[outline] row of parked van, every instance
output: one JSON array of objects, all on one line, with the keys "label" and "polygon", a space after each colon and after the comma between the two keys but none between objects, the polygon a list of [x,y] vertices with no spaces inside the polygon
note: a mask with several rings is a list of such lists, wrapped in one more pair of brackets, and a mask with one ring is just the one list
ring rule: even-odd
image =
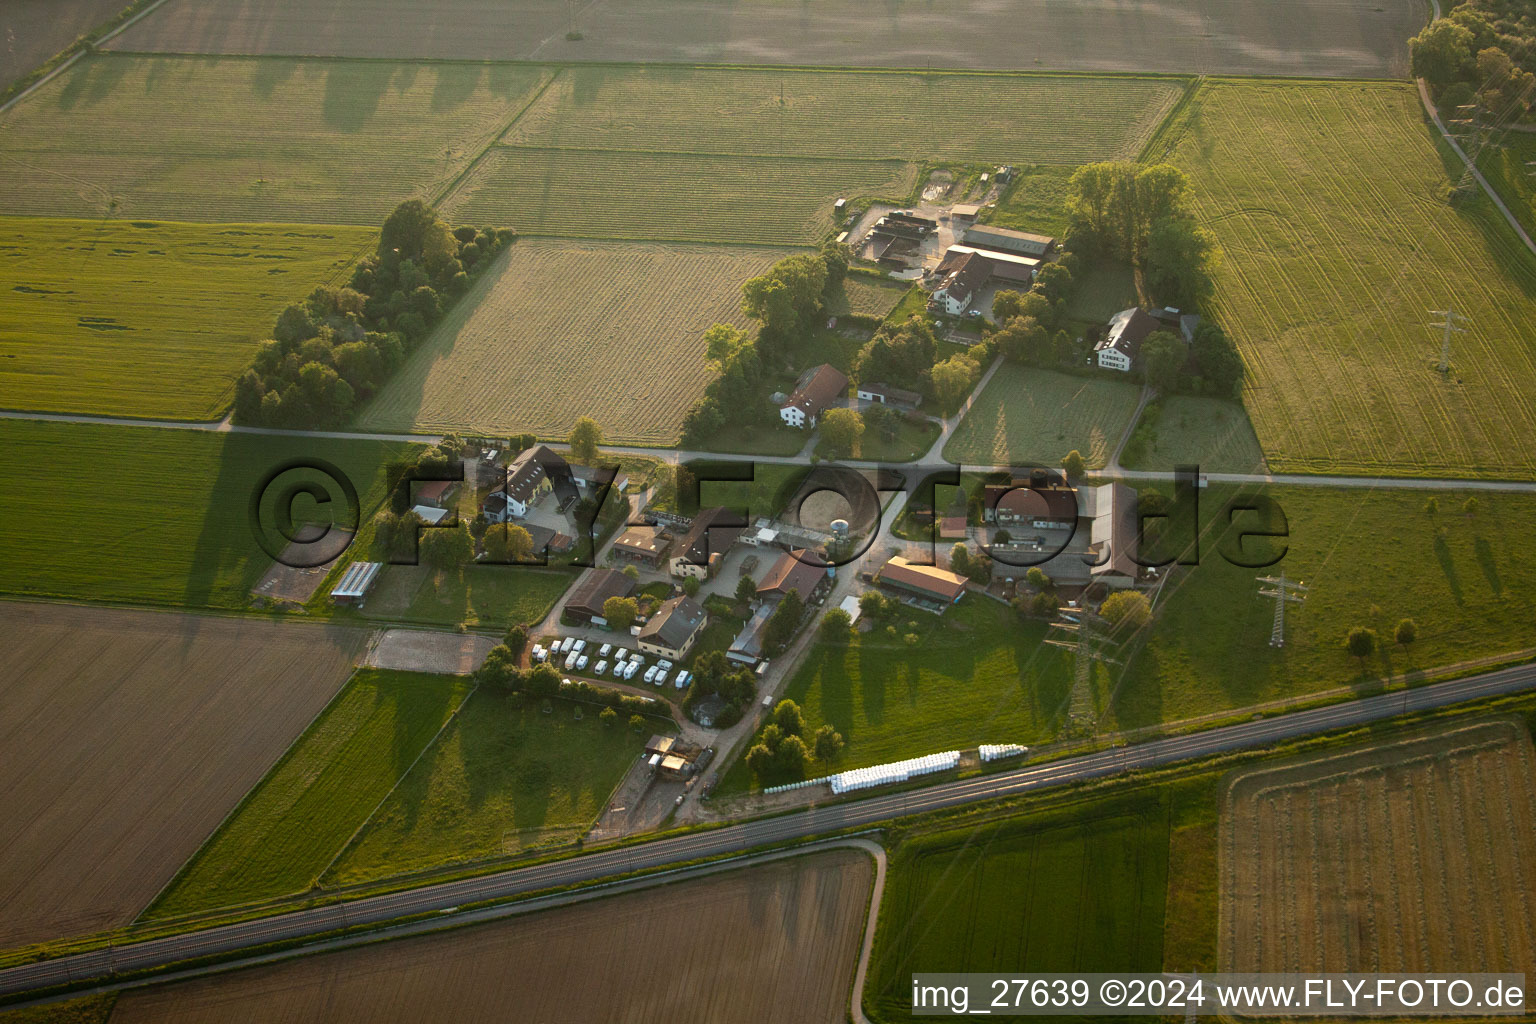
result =
[{"label": "row of parked van", "polygon": [[[558,665],[568,672],[586,673],[590,664],[590,675],[598,677],[606,676],[627,681],[642,673],[644,683],[664,686],[675,668],[670,660],[662,659],[652,666],[645,666],[645,656],[638,652],[630,652],[609,643],[604,643],[594,650],[588,650],[587,640],[572,637],[566,637],[547,646],[535,642],[531,650],[533,660]],[[676,688],[681,689],[689,685],[693,674],[679,668],[672,679]]]}]

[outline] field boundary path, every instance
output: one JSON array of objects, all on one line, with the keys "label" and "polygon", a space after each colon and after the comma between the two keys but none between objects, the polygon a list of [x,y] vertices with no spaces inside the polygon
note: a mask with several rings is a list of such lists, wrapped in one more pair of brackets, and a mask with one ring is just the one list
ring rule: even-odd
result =
[{"label": "field boundary path", "polygon": [[1536,688],[1536,665],[1523,665],[1456,680],[1106,750],[922,788],[811,807],[807,810],[633,844],[474,877],[302,909],[282,914],[27,963],[0,971],[0,994],[22,993],[66,984],[109,980],[122,974],[159,969],[201,957],[225,956],[272,943],[302,941],[342,929],[382,926],[426,913],[448,924],[461,906],[506,900],[559,887],[585,885],[622,874],[661,869],[706,858],[738,856],[760,846],[798,841],[842,830],[868,828],[890,819],[1027,793],[1242,750],[1260,749],[1284,741],[1389,720],[1398,716]]},{"label": "field boundary path", "polygon": [[1431,100],[1426,83],[1423,79],[1416,79],[1417,89],[1426,113],[1445,141],[1464,164],[1488,197],[1502,214],[1512,229],[1532,254],[1536,256],[1536,245],[1504,202],[1448,130],[1441,120]]},{"label": "field boundary path", "polygon": [[[226,419],[215,421],[158,420],[0,409],[0,419],[238,434],[348,441],[375,441],[429,445],[437,444],[444,435],[336,430],[300,430],[234,425]],[[1536,493],[1536,481],[1439,477],[1407,477],[1282,473],[1215,473],[1201,474],[1208,482],[1350,488],[1436,490],[1462,489],[1496,492]],[[814,446],[814,436],[805,451],[792,455],[717,452],[671,447],[613,444],[602,446],[602,453],[653,457],[669,463],[692,461],[745,462],[779,465],[811,465],[807,451]],[[940,454],[972,403],[1002,362],[999,357],[983,375],[967,401],[955,415],[941,420],[941,433],[925,454],[908,462],[888,463],[851,459],[834,463],[854,469],[871,469],[888,465],[919,478],[926,473],[955,466]],[[1088,479],[1166,482],[1173,478],[1170,471],[1107,468],[1087,473]],[[549,445],[558,450],[569,447],[558,441]],[[1132,431],[1145,401],[1132,419]]]},{"label": "field boundary path", "polygon": [[1143,413],[1153,396],[1153,390],[1150,385],[1144,384],[1136,407],[1116,446],[1108,459],[1104,472],[1113,474],[1123,472],[1120,459],[1124,449],[1133,435]]}]

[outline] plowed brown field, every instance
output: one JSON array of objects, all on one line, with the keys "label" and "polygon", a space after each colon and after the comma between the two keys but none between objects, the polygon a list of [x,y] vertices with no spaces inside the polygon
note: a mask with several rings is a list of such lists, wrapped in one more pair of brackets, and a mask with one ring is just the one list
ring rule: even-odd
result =
[{"label": "plowed brown field", "polygon": [[127,995],[117,1005],[111,1024],[189,1024],[193,1022],[366,1021],[375,1024],[428,1021],[524,1021],[545,1024],[588,1024],[599,1021],[666,1021],[671,1024],[830,1022],[844,1020],[873,871],[868,856],[840,850],[446,933],[408,939]]},{"label": "plowed brown field", "polygon": [[6,670],[0,677],[0,923],[0,947],[10,947],[124,924],[145,906],[340,687],[363,646],[363,631],[184,615],[0,603],[0,635],[7,637]]},{"label": "plowed brown field", "polygon": [[1229,785],[1221,828],[1221,970],[1240,972],[1314,972],[1531,971],[1536,968],[1536,758],[1526,729],[1516,721],[1494,721],[1389,744],[1379,744],[1240,775]]}]

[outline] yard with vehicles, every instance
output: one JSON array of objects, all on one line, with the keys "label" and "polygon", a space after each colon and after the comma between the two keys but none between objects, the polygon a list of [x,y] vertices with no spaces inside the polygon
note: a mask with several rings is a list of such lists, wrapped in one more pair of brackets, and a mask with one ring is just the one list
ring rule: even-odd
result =
[{"label": "yard with vehicles", "polygon": [[[496,1018],[515,1005],[517,1019],[581,1024],[639,1013],[644,1019],[704,1024],[726,1019],[819,1024],[845,1013],[874,873],[867,853],[837,850],[473,926],[138,991],[121,998],[111,1019],[118,1024],[153,1021],[161,1024],[216,1019],[234,1024],[334,1014],[337,1019],[389,1022],[427,1019],[460,1020]],[[687,921],[687,927],[668,928],[662,944],[658,921]],[[658,956],[678,969],[659,969]]]},{"label": "yard with vehicles", "polygon": [[598,706],[559,699],[542,701],[483,685],[466,702],[454,721],[414,765],[347,846],[321,881],[327,884],[343,885],[507,857],[534,850],[569,846],[588,829],[652,732],[669,732],[675,727],[665,718],[646,718],[645,732],[636,732],[625,721],[603,722]]},{"label": "yard with vehicles", "polygon": [[913,165],[899,160],[812,159],[771,155],[742,156],[496,146],[446,198],[442,207],[457,220],[475,223],[513,223],[524,235],[764,244],[803,244],[817,241],[833,230],[833,204],[839,197],[865,195],[902,201],[917,183]]},{"label": "yard with vehicles", "polygon": [[[1452,200],[1449,192],[1462,167],[1425,124],[1418,95],[1408,84],[1207,81],[1164,132],[1168,158],[1191,176],[1193,206],[1220,248],[1210,312],[1236,340],[1247,368],[1246,403],[1271,470],[1284,471],[1530,479],[1536,475],[1536,450],[1529,443],[1536,419],[1536,262],[1481,193]],[[1434,311],[1449,309],[1467,318],[1453,340],[1449,373],[1438,371],[1442,337]]]},{"label": "yard with vehicles", "polygon": [[1,850],[0,946],[9,948],[121,926],[135,917],[341,687],[366,641],[366,632],[329,626],[165,613],[8,602],[0,606],[0,629],[9,639],[7,682],[0,699],[8,736],[0,781],[0,814],[9,825]]},{"label": "yard with vehicles", "polygon": [[302,734],[146,912],[146,918],[166,918],[307,893],[466,697],[471,685],[466,677],[361,669]]},{"label": "yard with vehicles", "polygon": [[[419,446],[395,443],[16,420],[0,420],[0,439],[8,454],[0,480],[0,500],[27,529],[13,531],[0,571],[0,589],[10,594],[59,599],[229,609],[250,609],[252,588],[274,561],[252,533],[251,502],[263,479],[297,459],[322,459],[346,474],[357,492],[365,524],[383,499],[385,467],[395,461],[414,461]],[[330,488],[321,474],[302,471],[284,479]],[[294,506],[297,521],[323,511],[305,499]],[[83,500],[78,488],[109,489],[110,498]],[[336,509],[346,504],[336,493]]]},{"label": "yard with vehicles", "polygon": [[1260,766],[1237,774],[1225,789],[1220,832],[1221,853],[1220,970],[1229,971],[1411,972],[1433,970],[1529,972],[1536,963],[1536,945],[1528,925],[1536,916],[1536,843],[1536,759],[1525,723],[1516,718],[1492,720]]},{"label": "yard with vehicles", "polygon": [[7,214],[190,221],[377,225],[400,200],[436,198],[502,132],[552,72],[527,66],[120,54],[101,52],[82,59],[0,115],[8,168],[0,180],[0,212]]},{"label": "yard with vehicles", "polygon": [[213,420],[230,405],[234,378],[243,370],[280,311],[319,283],[339,279],[373,234],[361,228],[268,224],[204,225],[140,221],[0,217],[0,289],[7,297],[0,314],[0,408],[168,419]]},{"label": "yard with vehicles", "polygon": [[565,438],[580,415],[595,418],[610,442],[675,444],[684,416],[711,374],[704,362],[704,333],[714,322],[742,323],[740,285],[785,254],[780,250],[739,247],[669,246],[647,243],[521,239],[455,308],[357,418],[359,428],[380,431],[469,429]]},{"label": "yard with vehicles", "polygon": [[[565,68],[509,130],[503,141],[521,146],[798,157],[1073,164],[1090,160],[1134,157],[1183,92],[1186,81],[1177,78],[1060,76],[1013,74],[908,73],[574,65]],[[944,126],[937,131],[929,120],[912,116],[913,110],[944,111]],[[1074,111],[1070,121],[1058,116],[1065,107]]]},{"label": "yard with vehicles", "polygon": [[1427,11],[1418,4],[1342,5],[1303,0],[1282,20],[1258,0],[1223,3],[1205,0],[1167,4],[1140,2],[1111,9],[1065,7],[1039,2],[1001,6],[982,0],[966,0],[940,9],[903,5],[874,10],[853,0],[831,0],[789,8],[777,0],[752,0],[702,8],[687,0],[594,3],[577,11],[556,3],[487,6],[474,0],[439,2],[429,12],[382,0],[351,0],[320,12],[301,0],[264,0],[210,8],[188,0],[174,0],[109,44],[123,49],[205,53],[313,53],[344,56],[586,61],[806,64],[904,67],[1042,68],[1110,72],[1134,68],[1147,71],[1402,78],[1408,65],[1404,41],[1423,25]]},{"label": "yard with vehicles", "polygon": [[1037,465],[1056,469],[1068,451],[1078,450],[1089,469],[1103,468],[1130,422],[1140,397],[1137,385],[1099,373],[1072,374],[1004,362],[987,383],[944,448],[945,459],[964,466]]}]

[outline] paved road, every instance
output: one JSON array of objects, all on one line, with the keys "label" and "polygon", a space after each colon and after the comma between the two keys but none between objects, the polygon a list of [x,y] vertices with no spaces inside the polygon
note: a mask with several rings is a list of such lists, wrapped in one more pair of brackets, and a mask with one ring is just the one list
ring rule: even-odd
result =
[{"label": "paved road", "polygon": [[982,777],[949,782],[909,792],[812,807],[796,813],[714,829],[453,882],[316,908],[0,970],[0,993],[24,992],[69,981],[104,980],[119,972],[165,966],[199,956],[232,953],[274,941],[299,939],[351,925],[382,924],[412,915],[449,911],[467,903],[512,897],[549,887],[579,884],[638,869],[658,868],[697,858],[734,854],[765,844],[798,840],[831,831],[868,825],[900,815],[960,805],[1243,749],[1259,748],[1288,739],[1386,719],[1403,713],[1536,688],[1536,666],[1518,666],[1463,679],[1079,756]]}]

